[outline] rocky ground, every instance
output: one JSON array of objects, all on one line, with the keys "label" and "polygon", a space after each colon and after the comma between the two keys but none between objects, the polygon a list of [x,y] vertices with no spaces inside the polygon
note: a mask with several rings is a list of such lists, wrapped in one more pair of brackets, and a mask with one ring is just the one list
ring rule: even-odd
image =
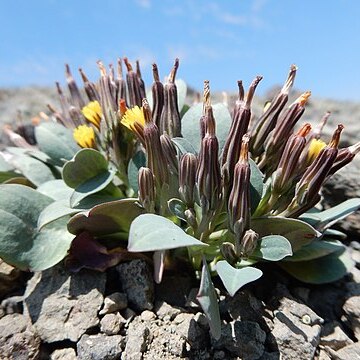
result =
[{"label": "rocky ground", "polygon": [[[195,298],[198,283],[195,279],[187,277],[179,270],[180,274],[167,273],[162,285],[154,285],[150,267],[140,259],[116,266],[105,273],[83,270],[76,274],[69,274],[61,264],[52,269],[36,274],[23,273],[0,261],[0,359],[55,359],[59,360],[162,359],[236,359],[253,360],[292,359],[351,360],[360,358],[360,247],[359,242],[360,226],[359,215],[355,214],[339,226],[349,234],[348,249],[357,265],[350,274],[337,283],[319,286],[310,286],[291,279],[276,266],[263,265],[263,278],[239,291],[233,298],[229,298],[218,283],[218,293],[223,324],[221,338],[217,341],[210,336],[208,325]],[[17,110],[21,109],[25,122],[45,109],[45,104],[50,102],[57,105],[54,92],[47,89],[37,89],[0,90],[1,123],[10,123],[18,119]],[[327,137],[336,122],[343,122],[346,128],[343,144],[351,144],[360,139],[358,128],[360,113],[360,104],[318,99],[313,99],[303,118],[316,123],[326,110],[332,110],[332,116],[325,131]],[[360,196],[360,161],[356,161],[329,180],[324,191],[324,206],[332,205],[351,197]],[[259,113],[264,99],[256,99],[254,112]]]}]

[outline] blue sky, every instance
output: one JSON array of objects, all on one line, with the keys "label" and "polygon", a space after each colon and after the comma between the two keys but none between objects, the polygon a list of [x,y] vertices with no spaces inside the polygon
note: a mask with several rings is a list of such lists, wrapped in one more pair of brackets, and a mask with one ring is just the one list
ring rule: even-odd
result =
[{"label": "blue sky", "polygon": [[225,0],[221,1],[207,0],[117,0],[102,1],[86,0],[28,0],[1,1],[0,16],[0,86],[19,86],[33,84],[52,84],[56,81],[63,82],[64,63],[69,63],[74,71],[81,66],[92,80],[97,78],[96,60],[101,59],[106,63],[115,62],[118,56],[128,56],[131,60],[140,58],[146,83],[151,85],[150,68],[152,62],[157,61],[161,77],[167,74],[175,57],[180,57],[179,76],[196,88],[201,88],[204,79],[209,79],[213,90],[236,90],[236,81],[242,78],[246,84],[257,74],[265,76],[258,92],[263,93],[272,86],[283,81],[291,64],[296,63],[299,68],[296,87],[303,90],[312,90],[314,96],[319,96],[360,101],[360,1],[354,0],[300,0]]}]

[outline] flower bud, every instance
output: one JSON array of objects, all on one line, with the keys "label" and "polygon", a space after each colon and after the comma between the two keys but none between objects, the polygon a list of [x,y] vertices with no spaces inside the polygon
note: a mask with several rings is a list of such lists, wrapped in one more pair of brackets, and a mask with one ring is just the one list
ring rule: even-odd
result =
[{"label": "flower bud", "polygon": [[334,133],[330,142],[319,154],[315,160],[306,170],[296,187],[295,196],[286,213],[286,216],[290,216],[294,217],[298,216],[313,206],[319,201],[320,197],[318,193],[322,185],[334,163],[337,157],[338,151],[338,145],[340,140],[340,136],[343,129],[343,125],[338,125],[338,126]]},{"label": "flower bud", "polygon": [[288,95],[291,88],[293,84],[296,75],[297,67],[294,65],[292,65],[289,72],[288,77],[279,94],[275,96],[266,110],[259,119],[255,125],[251,133],[250,150],[253,156],[256,157],[262,154],[264,150],[264,145],[267,138],[270,133],[274,128],[281,112],[288,100]]},{"label": "flower bud", "polygon": [[137,106],[141,107],[143,96],[142,98],[139,79],[137,74],[134,72],[132,67],[127,58],[126,57],[123,59],[127,69],[126,80],[128,88],[129,100],[130,107]]},{"label": "flower bud", "polygon": [[238,259],[238,257],[235,250],[235,246],[231,243],[229,242],[225,242],[221,244],[220,250],[224,258],[227,262],[231,264],[235,263]]},{"label": "flower bud", "polygon": [[163,108],[164,104],[164,87],[161,81],[160,80],[157,66],[155,63],[152,65],[153,71],[153,75],[154,81],[152,85],[152,93],[153,103],[152,116],[154,121],[156,125],[160,128],[160,121]]},{"label": "flower bud", "polygon": [[64,65],[66,66],[65,75],[66,79],[70,93],[71,101],[72,104],[81,109],[82,108],[86,105],[81,95],[77,85],[71,73],[70,68],[68,64]]},{"label": "flower bud", "polygon": [[116,100],[118,104],[123,100],[126,102],[127,97],[126,88],[126,82],[123,77],[122,60],[121,58],[118,58],[117,63],[117,78],[115,81],[117,87]]},{"label": "flower bud", "polygon": [[297,174],[296,169],[297,171],[298,162],[301,154],[305,147],[306,143],[305,137],[307,136],[311,129],[311,125],[307,123],[299,130],[297,134],[292,134],[286,144],[284,151],[281,156],[277,171],[273,174],[272,183],[273,191],[279,194],[286,192],[291,186],[293,180]]},{"label": "flower bud", "polygon": [[195,155],[190,153],[186,153],[180,158],[179,177],[179,193],[182,201],[191,209],[194,205],[194,194],[196,181],[197,159]]},{"label": "flower bud", "polygon": [[328,176],[332,175],[340,169],[352,161],[356,154],[360,152],[360,142],[346,148],[344,148],[339,150],[335,161],[330,171],[329,172]]},{"label": "flower bud", "polygon": [[166,159],[163,152],[160,141],[160,135],[159,130],[155,123],[152,120],[151,110],[148,103],[146,99],[143,99],[143,110],[145,121],[143,136],[144,136],[145,145],[147,156],[147,165],[150,169],[155,177],[156,184],[160,189],[164,183],[168,183],[168,172],[166,164],[167,164]]},{"label": "flower bud", "polygon": [[145,167],[140,167],[138,175],[138,182],[139,192],[138,190],[139,201],[145,210],[150,213],[154,213],[155,203],[155,190],[154,177],[150,169]]},{"label": "flower bud", "polygon": [[215,128],[216,126],[212,108],[209,102],[205,107],[205,116],[204,120],[205,128],[205,135],[202,140],[199,155],[199,160],[197,174],[197,181],[200,198],[200,202],[203,212],[216,209],[219,203],[221,192],[221,180],[220,167],[218,157],[218,151],[219,149],[218,140],[215,134]]},{"label": "flower bud", "polygon": [[292,132],[295,125],[300,118],[304,112],[306,103],[311,94],[308,90],[300,96],[288,109],[285,113],[280,116],[274,129],[271,137],[266,147],[264,157],[259,165],[260,169],[264,170],[266,176],[269,177],[271,173],[275,170],[279,162],[280,158],[285,146],[287,140]]},{"label": "flower bud", "polygon": [[176,174],[178,173],[178,163],[177,152],[175,146],[166,132],[160,136],[160,141],[163,153],[167,163],[169,169],[171,173]]},{"label": "flower bud", "polygon": [[84,85],[84,89],[90,101],[100,101],[100,96],[98,91],[94,83],[90,82],[89,80],[81,68],[79,70]]},{"label": "flower bud", "polygon": [[162,133],[166,132],[171,138],[181,136],[181,124],[180,115],[178,107],[177,92],[177,88],[175,84],[175,80],[176,74],[179,64],[179,60],[176,58],[174,66],[168,78],[168,80],[164,87],[164,105],[162,111],[160,122],[160,132]]},{"label": "flower bud", "polygon": [[249,257],[253,253],[257,246],[259,235],[254,231],[250,229],[246,231],[239,244],[239,246],[235,246],[236,252],[239,256],[245,257]]},{"label": "flower bud", "polygon": [[243,136],[239,160],[235,166],[234,173],[234,177],[232,190],[231,190],[228,202],[228,206],[229,226],[231,230],[235,235],[236,241],[239,241],[243,236],[245,231],[249,228],[250,222],[250,173],[251,175],[250,165],[248,159],[249,135],[247,134]]},{"label": "flower bud", "polygon": [[238,139],[242,139],[244,134],[248,131],[249,122],[251,117],[251,104],[256,87],[263,77],[257,76],[251,84],[247,95],[246,100],[242,100],[243,96],[242,82],[239,82],[239,99],[237,103],[229,133],[225,143],[222,155],[222,171],[226,182],[225,185],[229,191],[231,190],[234,171],[234,167],[238,159],[240,151],[241,143]]},{"label": "flower bud", "polygon": [[141,99],[146,98],[146,94],[145,85],[144,81],[143,81],[141,73],[139,60],[136,60],[136,73],[138,81],[139,87],[139,88]]}]

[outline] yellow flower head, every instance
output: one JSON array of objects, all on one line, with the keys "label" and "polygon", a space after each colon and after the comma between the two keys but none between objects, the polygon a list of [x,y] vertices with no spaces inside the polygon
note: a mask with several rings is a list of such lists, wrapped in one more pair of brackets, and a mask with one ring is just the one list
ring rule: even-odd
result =
[{"label": "yellow flower head", "polygon": [[134,106],[133,108],[127,109],[124,115],[121,120],[121,123],[125,126],[132,131],[136,131],[134,129],[135,125],[133,124],[138,123],[143,128],[145,124],[145,119],[143,111],[143,109],[138,106]]},{"label": "yellow flower head", "polygon": [[92,101],[87,104],[81,111],[85,118],[91,123],[96,126],[97,130],[98,129],[100,128],[100,124],[102,113],[101,107],[98,101]]},{"label": "yellow flower head", "polygon": [[310,164],[316,159],[320,152],[326,145],[327,144],[323,141],[319,139],[312,139],[310,143],[308,148],[307,159],[307,163]]},{"label": "yellow flower head", "polygon": [[95,148],[95,133],[93,128],[89,126],[85,125],[81,125],[76,128],[75,128],[73,132],[73,136],[75,140],[78,144],[80,146],[83,148]]}]

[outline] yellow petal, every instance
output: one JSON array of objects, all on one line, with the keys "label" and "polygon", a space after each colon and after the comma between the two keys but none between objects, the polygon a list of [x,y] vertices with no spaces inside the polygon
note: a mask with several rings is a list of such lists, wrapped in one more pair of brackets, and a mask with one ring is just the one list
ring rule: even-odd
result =
[{"label": "yellow petal", "polygon": [[81,125],[76,128],[75,128],[73,132],[73,136],[78,145],[84,148],[95,148],[95,133],[93,128],[89,126],[85,125]]},{"label": "yellow petal", "polygon": [[320,152],[326,145],[327,144],[323,141],[322,140],[312,139],[309,145],[307,156],[307,160],[308,164],[312,163],[316,158]]},{"label": "yellow petal", "polygon": [[85,118],[99,129],[100,128],[100,124],[102,113],[101,107],[98,101],[92,101],[87,104],[81,111]]},{"label": "yellow petal", "polygon": [[139,123],[143,128],[145,124],[144,112],[143,114],[143,109],[137,106],[134,107],[129,109],[125,112],[125,113],[121,120],[121,123],[129,129],[133,131],[134,131],[134,124],[135,122]]}]

